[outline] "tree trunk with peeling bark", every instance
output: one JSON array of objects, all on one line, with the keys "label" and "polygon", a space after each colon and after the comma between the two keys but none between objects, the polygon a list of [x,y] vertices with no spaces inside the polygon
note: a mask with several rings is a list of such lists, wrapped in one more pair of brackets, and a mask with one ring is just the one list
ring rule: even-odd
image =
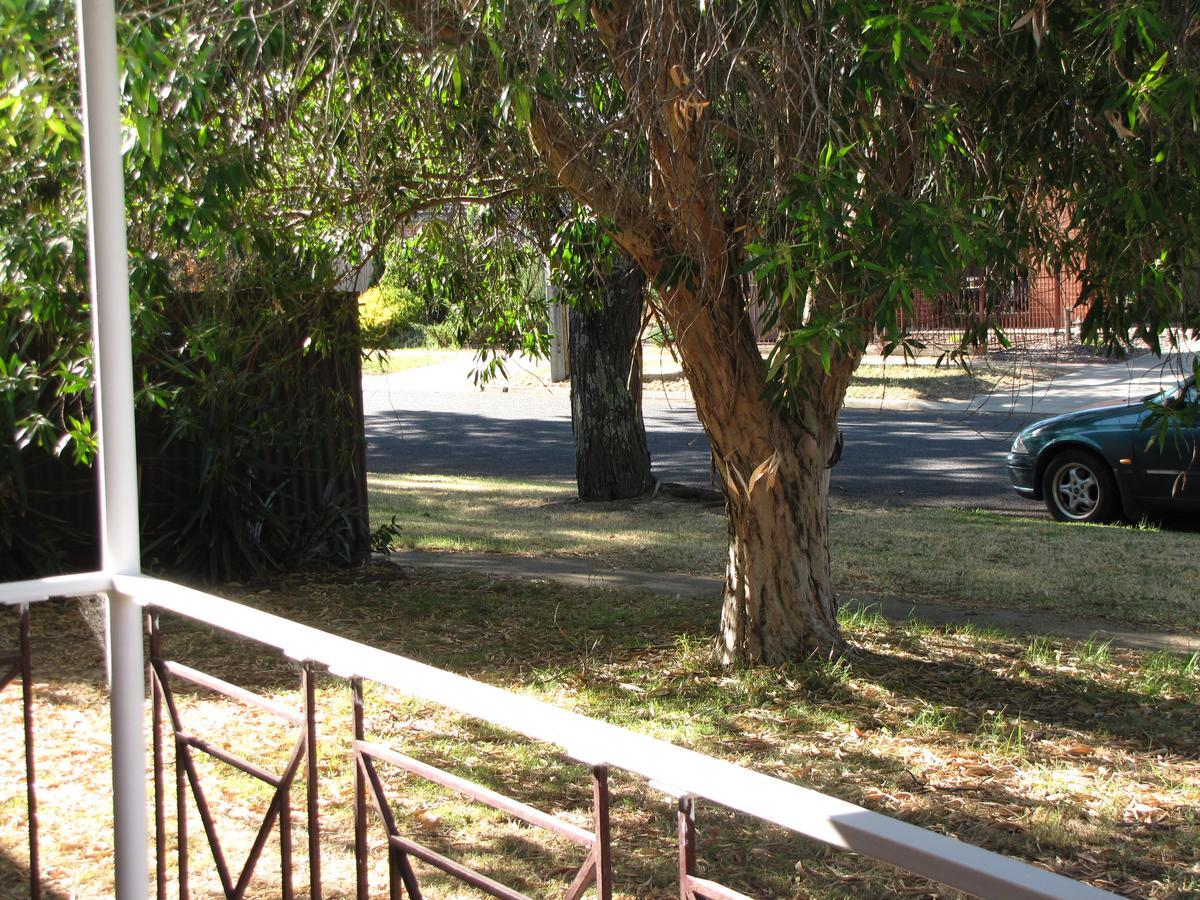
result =
[{"label": "tree trunk with peeling bark", "polygon": [[676,329],[678,346],[701,420],[712,444],[714,463],[725,488],[729,543],[717,657],[726,666],[778,664],[814,655],[826,657],[840,654],[846,648],[836,622],[836,601],[832,585],[828,522],[828,466],[837,444],[837,417],[855,357],[832,358],[828,374],[819,359],[806,359],[808,394],[786,403],[767,398],[766,369],[743,304],[735,301],[740,285],[731,277],[723,284],[713,279],[725,301],[677,290],[664,299],[664,309]]},{"label": "tree trunk with peeling bark", "polygon": [[[613,224],[613,239],[658,287],[657,309],[671,329],[726,494],[730,541],[721,626],[715,653],[724,666],[776,664],[811,656],[836,656],[846,648],[836,623],[828,541],[826,466],[837,440],[837,418],[850,375],[862,352],[834,352],[823,362],[813,350],[801,351],[792,383],[800,388],[783,402],[769,400],[766,367],[756,340],[740,275],[742,239],[734,221],[727,217],[717,194],[717,180],[689,116],[667,114],[650,130],[648,143],[654,174],[645,204],[630,195],[608,194],[603,174],[586,165],[557,110],[538,105],[530,127],[531,140],[558,181],[579,200],[606,215]],[[622,27],[601,26],[603,38],[619,58]],[[679,80],[678,67],[664,61],[662,83]]]},{"label": "tree trunk with peeling bark", "polygon": [[652,487],[651,465],[641,407],[641,368],[640,338],[644,276],[630,260],[623,258],[606,278],[599,307],[572,306],[569,315],[569,348],[571,367],[571,406],[576,455],[576,472],[579,497],[585,501],[609,501],[640,496]]},{"label": "tree trunk with peeling bark", "polygon": [[747,477],[727,466],[727,510],[729,547],[717,656],[726,665],[779,664],[809,655],[834,656],[844,648],[836,622],[837,605],[831,581],[828,520],[827,442],[777,421],[785,440]]},{"label": "tree trunk with peeling bark", "polygon": [[[837,418],[846,384],[862,350],[786,345],[787,378],[770,381],[755,339],[740,272],[766,210],[776,210],[788,179],[814,159],[829,134],[819,126],[822,108],[805,88],[775,93],[763,65],[726,52],[730,34],[746,38],[751,17],[722,18],[686,3],[639,4],[615,0],[586,8],[591,20],[539,32],[544,44],[517,39],[513,50],[544,61],[552,45],[576,68],[564,69],[563,91],[522,91],[524,126],[540,167],[570,197],[593,212],[616,244],[655,286],[654,309],[671,331],[728,501],[729,555],[717,657],[726,665],[776,664],[813,655],[837,655],[845,648],[836,623],[828,541],[826,466],[837,440]],[[786,27],[771,33],[780,37],[776,60],[787,78],[798,78],[791,66],[791,49],[814,49],[815,66],[825,33],[820,20],[787,17]],[[844,300],[830,291],[811,306],[793,291],[772,299],[782,332],[794,333],[808,325],[814,312],[837,314]],[[758,107],[714,103],[728,92],[732,80],[756,93]],[[469,31],[449,31],[426,22],[425,34],[446,45],[470,40]],[[575,100],[579,76],[607,86],[589,100]],[[855,301],[855,321],[872,322],[871,297]],[[742,130],[737,113],[754,115],[763,132]],[[595,391],[615,397],[611,386],[580,385],[580,400]],[[578,416],[576,435],[589,444],[581,426],[596,424]],[[503,77],[487,84],[508,96]],[[573,355],[584,351],[577,327]],[[581,469],[597,459],[584,449]],[[788,396],[768,397],[782,383]],[[717,57],[726,61],[721,71],[711,65]],[[452,17],[454,6],[438,7]],[[610,78],[621,90],[609,92]]]}]

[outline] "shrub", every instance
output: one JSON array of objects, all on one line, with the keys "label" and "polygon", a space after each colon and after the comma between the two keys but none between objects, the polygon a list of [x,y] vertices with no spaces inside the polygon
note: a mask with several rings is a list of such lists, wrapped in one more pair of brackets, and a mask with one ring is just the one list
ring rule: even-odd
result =
[{"label": "shrub", "polygon": [[412,290],[392,284],[383,283],[367,290],[359,298],[359,323],[364,345],[368,347],[390,347],[402,333],[414,326],[425,324],[425,301]]},{"label": "shrub", "polygon": [[437,349],[457,349],[462,346],[459,323],[450,321],[428,324],[413,324],[397,332],[389,343],[388,349],[428,348]]}]

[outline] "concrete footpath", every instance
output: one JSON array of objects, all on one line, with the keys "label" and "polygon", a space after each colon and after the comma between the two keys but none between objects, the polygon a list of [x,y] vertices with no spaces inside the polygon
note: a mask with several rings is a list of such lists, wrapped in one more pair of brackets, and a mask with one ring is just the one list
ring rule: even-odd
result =
[{"label": "concrete footpath", "polygon": [[[578,587],[637,591],[686,598],[711,599],[719,595],[723,582],[720,578],[623,570],[596,569],[582,561],[571,559],[511,557],[495,554],[415,551],[392,551],[387,558],[392,564],[402,567],[461,572],[507,578],[537,580]],[[1042,635],[1081,640],[1093,638],[1136,650],[1166,650],[1183,653],[1200,653],[1200,634],[1182,634],[1150,629],[1137,629],[1100,619],[1063,618],[1008,610],[972,610],[930,603],[918,603],[891,598],[847,601],[847,606],[854,605],[875,610],[892,621],[919,620],[936,626],[969,624],[992,628],[1019,635]]]},{"label": "concrete footpath", "polygon": [[[846,398],[846,408],[865,410],[927,410],[962,415],[976,412],[1049,416],[1092,407],[1132,403],[1179,383],[1190,371],[1200,351],[1200,341],[1181,340],[1160,357],[1148,352],[1122,360],[1082,357],[1037,366],[1046,375],[1037,379],[1018,378],[1019,386],[960,400],[927,400],[887,397],[880,399]],[[550,383],[546,363],[517,356],[505,361],[506,376],[480,386],[471,375],[477,364],[471,351],[461,351],[433,364],[384,375],[365,376],[363,389],[400,391],[413,394],[535,392],[567,396],[569,383]],[[663,350],[652,350],[645,361],[647,372],[667,373],[679,387],[666,390],[648,388],[643,395],[644,402],[666,401],[691,407],[691,400],[677,365]],[[863,359],[864,364],[901,368],[907,364],[902,358],[870,356]],[[1016,373],[1031,365],[1014,356],[1011,363]],[[934,365],[934,358],[919,358],[908,365]]]},{"label": "concrete footpath", "polygon": [[[975,412],[1009,414],[1020,413],[1048,416],[1094,407],[1135,403],[1148,396],[1176,386],[1191,372],[1200,350],[1200,341],[1183,340],[1160,357],[1148,352],[1122,360],[1096,359],[1054,364],[1048,367],[1053,373],[1036,380],[1024,379],[1018,387],[997,390],[964,400],[877,400],[847,398],[847,408],[870,409],[936,410],[966,414]],[[863,361],[878,365],[886,363],[882,358],[870,358]],[[903,366],[903,360],[891,359],[885,365]],[[1022,364],[1012,362],[1018,374]]]}]

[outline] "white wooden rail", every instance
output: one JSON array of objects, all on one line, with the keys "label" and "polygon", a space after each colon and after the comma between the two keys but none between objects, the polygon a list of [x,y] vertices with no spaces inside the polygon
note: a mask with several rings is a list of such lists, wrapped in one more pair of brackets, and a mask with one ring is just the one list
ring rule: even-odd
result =
[{"label": "white wooden rail", "polygon": [[89,574],[0,585],[0,604],[33,603],[49,596],[113,590],[144,607],[152,606],[278,649],[292,660],[318,663],[340,678],[360,677],[558,747],[582,763],[617,767],[647,778],[653,786],[675,796],[700,798],[981,897],[990,898],[1098,898],[1115,896],[1087,885],[806,788],[566,710],[193,589],[147,576]]},{"label": "white wooden rail", "polygon": [[89,572],[16,582],[0,583],[0,606],[10,606],[28,604],[44,601],[53,597],[73,597],[91,594],[105,593],[113,590],[113,581],[111,576],[101,572]]}]

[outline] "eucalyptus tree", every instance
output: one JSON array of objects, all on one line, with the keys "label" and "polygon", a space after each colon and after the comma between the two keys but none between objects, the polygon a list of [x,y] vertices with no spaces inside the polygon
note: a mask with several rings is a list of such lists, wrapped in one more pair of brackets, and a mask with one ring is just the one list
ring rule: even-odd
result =
[{"label": "eucalyptus tree", "polygon": [[[842,652],[830,571],[826,469],[847,384],[869,340],[878,335],[890,352],[910,346],[902,325],[915,297],[953,292],[969,267],[1000,283],[1036,260],[1082,265],[1089,337],[1126,342],[1131,323],[1152,339],[1164,323],[1179,319],[1181,274],[1196,265],[1197,20],[1189,5],[1152,2],[981,2],[889,4],[849,0],[736,3],[717,0],[616,0],[462,4],[435,0],[394,0],[393,5],[433,66],[452,73],[453,88],[443,109],[488,109],[527,138],[526,146],[506,144],[600,218],[612,239],[657,284],[655,306],[674,336],[727,498],[729,554],[718,656],[728,664],[781,662],[805,654]],[[753,272],[766,326],[779,334],[768,360],[759,356],[746,274]],[[963,337],[965,351],[995,326],[985,314]]]},{"label": "eucalyptus tree", "polygon": [[161,19],[187,23],[187,31],[223,40],[229,92],[262,162],[249,195],[264,217],[274,217],[290,233],[359,237],[358,248],[339,242],[344,260],[359,253],[379,255],[388,239],[409,228],[426,259],[437,258],[441,294],[452,301],[462,334],[481,349],[480,378],[492,374],[513,350],[544,357],[548,344],[546,308],[528,286],[531,253],[551,254],[572,305],[574,375],[571,390],[580,498],[590,500],[634,497],[651,487],[650,464],[640,406],[640,370],[634,360],[642,306],[636,278],[611,270],[611,252],[583,256],[582,240],[595,250],[603,244],[581,229],[564,192],[527,153],[520,130],[496,126],[494,110],[463,102],[460,92],[468,72],[427,53],[384,2],[329,2],[312,7],[201,3],[166,4]]}]

